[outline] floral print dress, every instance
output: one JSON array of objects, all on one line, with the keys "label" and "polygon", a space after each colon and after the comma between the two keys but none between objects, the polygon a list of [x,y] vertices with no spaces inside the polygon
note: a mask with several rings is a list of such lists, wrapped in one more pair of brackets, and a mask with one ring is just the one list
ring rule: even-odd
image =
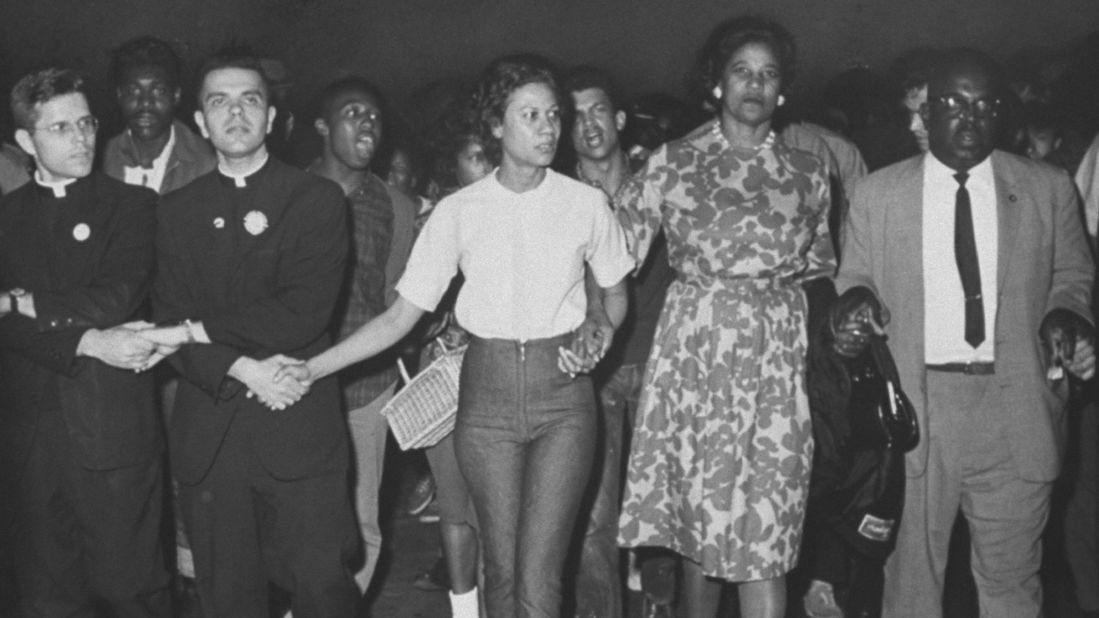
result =
[{"label": "floral print dress", "polygon": [[717,132],[715,119],[682,139],[660,147],[618,196],[618,212],[637,258],[643,258],[659,227],[666,233],[670,265],[678,273],[668,292],[649,359],[630,453],[626,493],[620,521],[619,543],[625,546],[663,546],[701,564],[705,574],[731,581],[746,581],[779,577],[795,566],[801,538],[813,446],[805,383],[806,303],[800,281],[834,274],[835,258],[827,227],[830,200],[827,171],[818,156],[788,146],[779,138],[759,150],[731,148]]}]

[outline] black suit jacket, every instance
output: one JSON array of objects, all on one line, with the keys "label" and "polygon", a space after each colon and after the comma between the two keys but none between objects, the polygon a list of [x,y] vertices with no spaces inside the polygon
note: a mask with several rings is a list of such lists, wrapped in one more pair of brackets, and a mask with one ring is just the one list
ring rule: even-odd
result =
[{"label": "black suit jacket", "polygon": [[76,348],[87,329],[111,327],[140,317],[154,269],[155,192],[127,185],[95,172],[67,187],[67,198],[54,200],[51,191],[31,182],[0,200],[0,290],[22,287],[33,293],[38,319],[13,314],[0,319],[0,428],[7,444],[4,455],[17,465],[21,465],[44,409],[60,411],[79,460],[90,469],[111,469],[149,460],[162,450],[162,441],[151,376],[111,367],[96,359],[76,356]]},{"label": "black suit jacket", "polygon": [[327,328],[342,278],[348,242],[347,219],[342,191],[336,184],[270,159],[265,166],[247,179],[247,188],[235,188],[232,180],[215,171],[164,197],[158,215],[157,249],[159,270],[154,289],[154,314],[159,321],[201,320],[213,343],[186,345],[171,359],[182,375],[169,434],[173,473],[182,483],[195,484],[203,478],[218,455],[221,442],[231,422],[248,434],[255,455],[275,478],[299,478],[347,466],[346,428],[335,379],[320,380],[302,400],[284,411],[271,411],[247,396],[242,384],[226,374],[240,356],[262,359],[277,353],[305,359],[330,346]]}]

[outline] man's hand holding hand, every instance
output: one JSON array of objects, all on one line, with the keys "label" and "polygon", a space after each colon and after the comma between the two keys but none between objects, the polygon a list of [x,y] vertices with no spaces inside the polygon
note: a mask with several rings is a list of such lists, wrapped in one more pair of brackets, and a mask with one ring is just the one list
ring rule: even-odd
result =
[{"label": "man's hand holding hand", "polygon": [[130,328],[128,323],[105,330],[90,329],[84,333],[77,347],[77,355],[95,358],[113,367],[137,371],[144,369],[149,359],[157,351],[157,345],[141,336],[138,331]]},{"label": "man's hand holding hand", "polygon": [[283,410],[300,400],[309,391],[309,384],[300,382],[281,370],[286,363],[287,357],[276,355],[262,361],[258,361],[247,357],[242,357],[236,361],[230,369],[229,375],[241,381],[249,389],[248,396],[256,396],[261,403],[274,410]]}]

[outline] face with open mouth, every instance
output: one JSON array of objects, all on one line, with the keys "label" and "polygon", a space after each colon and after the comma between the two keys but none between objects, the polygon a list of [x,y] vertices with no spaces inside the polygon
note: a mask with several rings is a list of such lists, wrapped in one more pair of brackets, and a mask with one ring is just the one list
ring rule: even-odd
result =
[{"label": "face with open mouth", "polygon": [[996,122],[996,106],[992,84],[992,77],[986,69],[973,63],[960,63],[929,85],[928,102],[924,109],[924,119],[928,129],[930,150],[936,158],[952,169],[964,171],[983,161],[995,148]]},{"label": "face with open mouth", "polygon": [[128,68],[123,74],[116,91],[120,107],[128,129],[136,139],[151,141],[166,135],[171,127],[176,107],[179,101],[180,91],[165,68],[156,66],[140,66]]},{"label": "face with open mouth", "polygon": [[620,149],[619,132],[625,125],[625,114],[621,111],[616,112],[608,95],[600,88],[589,88],[581,91],[575,91],[571,93],[574,105],[575,115],[571,133],[572,142],[577,155],[582,159],[601,161],[614,154]]},{"label": "face with open mouth", "polygon": [[327,145],[340,163],[352,170],[362,171],[368,169],[374,155],[380,145],[383,131],[383,121],[380,102],[372,95],[360,90],[350,90],[336,97],[324,122],[327,130]]},{"label": "face with open mouth", "polygon": [[720,84],[722,118],[725,123],[738,123],[753,128],[769,122],[775,111],[782,84],[781,66],[770,46],[756,41],[742,46],[731,55],[726,65]]}]

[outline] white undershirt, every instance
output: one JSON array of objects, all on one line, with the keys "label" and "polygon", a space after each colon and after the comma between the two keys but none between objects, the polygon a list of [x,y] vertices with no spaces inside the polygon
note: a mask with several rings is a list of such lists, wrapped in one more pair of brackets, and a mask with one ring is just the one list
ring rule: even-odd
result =
[{"label": "white undershirt", "polygon": [[170,156],[175,144],[175,133],[174,126],[170,128],[170,137],[162,151],[152,162],[152,168],[144,168],[140,166],[123,166],[125,184],[147,187],[159,193],[163,182]]},{"label": "white undershirt", "polygon": [[928,364],[963,362],[990,362],[994,360],[994,343],[997,290],[998,244],[998,216],[994,175],[990,156],[969,171],[965,186],[969,192],[980,274],[985,336],[984,341],[975,349],[965,341],[965,297],[955,257],[954,242],[955,199],[959,184],[953,175],[957,172],[942,163],[929,152],[925,155],[923,184],[922,233],[925,322],[924,326],[925,360]]}]

